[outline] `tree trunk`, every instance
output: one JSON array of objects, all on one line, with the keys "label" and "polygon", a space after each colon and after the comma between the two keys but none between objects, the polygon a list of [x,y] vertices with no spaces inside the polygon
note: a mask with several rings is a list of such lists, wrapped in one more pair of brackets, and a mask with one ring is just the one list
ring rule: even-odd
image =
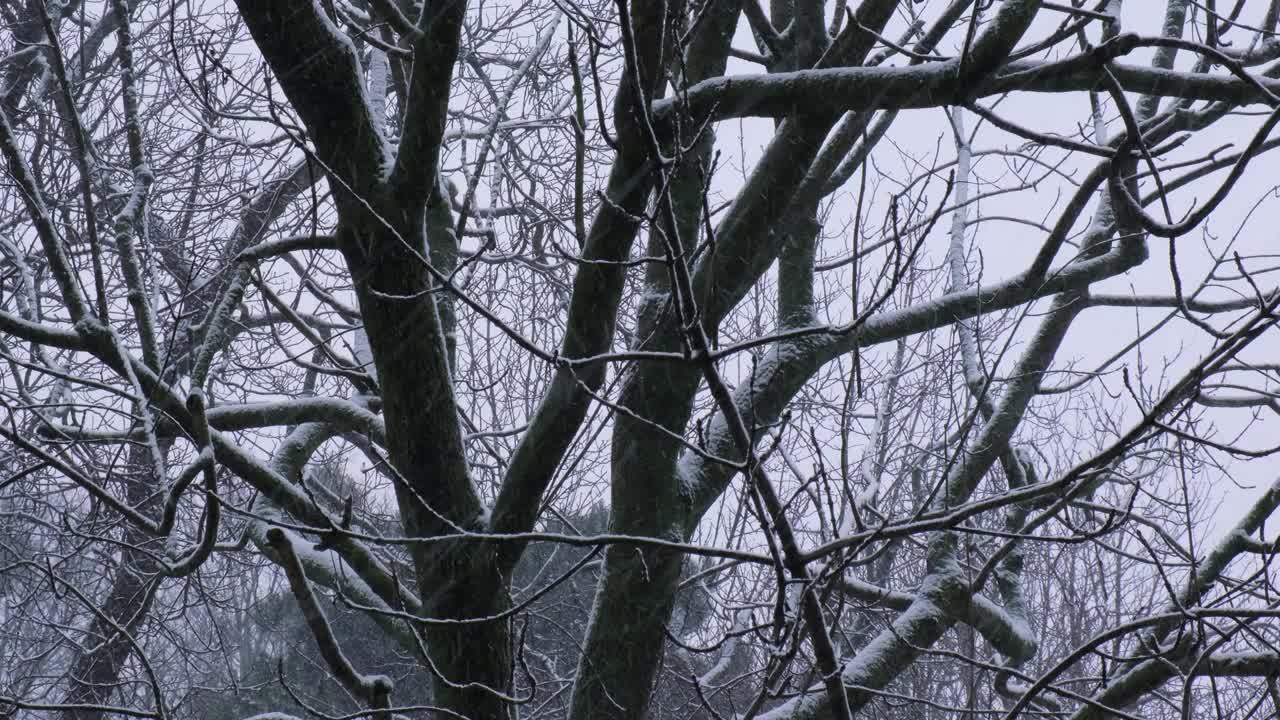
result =
[{"label": "tree trunk", "polygon": [[[93,616],[81,650],[71,662],[70,685],[62,702],[68,705],[101,705],[107,702],[116,689],[124,666],[134,649],[131,639],[147,616],[154,595],[151,583],[159,569],[151,554],[163,552],[163,542],[125,521],[121,537],[123,548],[118,566],[105,600]],[[129,448],[128,463],[131,471],[126,476],[126,497],[128,504],[151,516],[158,516],[160,496],[148,448],[140,443]],[[64,720],[101,720],[106,716],[102,711],[67,709],[62,714]]]}]

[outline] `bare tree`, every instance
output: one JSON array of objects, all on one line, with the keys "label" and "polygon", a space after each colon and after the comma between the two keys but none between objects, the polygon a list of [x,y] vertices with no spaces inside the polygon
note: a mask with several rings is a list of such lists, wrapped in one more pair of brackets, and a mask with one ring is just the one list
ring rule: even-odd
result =
[{"label": "bare tree", "polygon": [[0,713],[16,717],[465,717],[469,718],[1278,717],[1280,634],[1269,517],[1280,503],[1280,480],[1219,505],[1226,483],[1253,484],[1271,461],[1280,403],[1273,237],[1280,206],[1265,160],[1280,113],[1277,0],[1131,2],[700,0],[470,4],[460,0],[6,1],[0,146],[7,169],[0,223]]}]

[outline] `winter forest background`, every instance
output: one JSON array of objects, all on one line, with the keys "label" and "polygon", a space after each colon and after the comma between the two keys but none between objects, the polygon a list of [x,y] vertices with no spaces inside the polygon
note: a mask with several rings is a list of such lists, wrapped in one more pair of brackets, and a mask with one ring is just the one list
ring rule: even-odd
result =
[{"label": "winter forest background", "polygon": [[1280,718],[1280,519],[1280,354],[1280,191],[1272,151],[1280,145],[1279,0],[0,0],[0,718],[105,718],[946,719]]}]

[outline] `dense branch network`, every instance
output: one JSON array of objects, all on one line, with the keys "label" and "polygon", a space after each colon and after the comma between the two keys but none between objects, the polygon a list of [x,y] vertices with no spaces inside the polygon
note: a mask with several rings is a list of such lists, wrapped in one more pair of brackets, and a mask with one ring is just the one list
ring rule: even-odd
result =
[{"label": "dense branch network", "polygon": [[1274,230],[1280,211],[1268,165],[1280,116],[1280,1],[1050,3],[1037,0],[713,0],[469,3],[462,0],[240,0],[195,4],[164,0],[5,1],[0,68],[0,462],[0,716],[92,720],[119,717],[601,718],[1271,717],[1280,712],[1275,532],[1266,524],[1280,501],[1271,459],[1280,412]]}]

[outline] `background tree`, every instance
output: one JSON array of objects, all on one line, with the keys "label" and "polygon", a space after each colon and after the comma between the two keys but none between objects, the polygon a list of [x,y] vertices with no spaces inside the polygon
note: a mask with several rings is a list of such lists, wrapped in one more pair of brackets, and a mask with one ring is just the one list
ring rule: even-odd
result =
[{"label": "background tree", "polygon": [[1276,187],[1264,169],[1280,113],[1276,0],[1209,2],[1128,3],[746,0],[469,4],[460,0],[0,1],[7,28],[0,138],[8,179],[0,206],[0,453],[0,709],[24,717],[370,716],[631,718],[652,717],[1263,717],[1280,712],[1272,515],[1280,483],[1223,497],[1224,480],[1255,486],[1273,452],[1280,368],[1274,363]]}]

